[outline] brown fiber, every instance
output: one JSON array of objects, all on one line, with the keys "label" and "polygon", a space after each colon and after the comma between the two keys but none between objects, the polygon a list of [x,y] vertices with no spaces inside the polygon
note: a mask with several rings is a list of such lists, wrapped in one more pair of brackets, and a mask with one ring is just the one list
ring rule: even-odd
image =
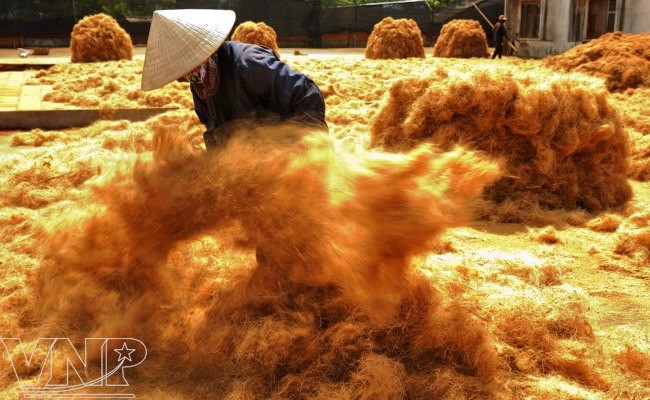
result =
[{"label": "brown fiber", "polygon": [[[602,93],[602,80],[580,74],[547,72],[541,61],[505,58],[497,70],[487,59],[418,58],[367,61],[362,54],[335,51],[291,58],[296,69],[307,73],[325,90],[330,138],[307,134],[301,144],[286,146],[291,127],[245,127],[231,147],[219,154],[206,154],[201,134],[205,129],[194,113],[188,84],[175,82],[153,92],[139,91],[142,60],[63,64],[37,72],[26,72],[33,84],[52,86],[52,102],[43,108],[96,105],[104,110],[153,104],[181,108],[140,122],[101,120],[87,127],[52,131],[10,131],[0,136],[0,249],[0,332],[22,339],[28,356],[35,337],[71,337],[81,354],[84,336],[123,336],[141,339],[150,351],[144,364],[125,372],[131,391],[141,400],[229,399],[239,400],[392,398],[457,400],[554,399],[649,399],[647,328],[650,324],[647,284],[650,278],[650,188],[645,182],[629,181],[635,196],[622,209],[594,215],[582,209],[548,210],[538,206],[534,188],[499,203],[479,200],[480,216],[438,236],[430,230],[473,210],[467,202],[486,181],[465,182],[486,157],[466,152],[440,153],[425,142],[396,155],[370,149],[370,126],[396,80],[413,77],[405,105],[389,110],[394,120],[411,109],[410,97],[420,98],[436,83],[445,90],[461,76],[489,75],[478,83],[498,86],[511,93],[513,78],[522,98],[555,89],[567,99],[556,108],[562,119],[571,114],[589,136],[590,126],[558,75],[575,81],[575,91],[583,93],[587,106]],[[648,175],[649,87],[608,94],[605,103],[616,108],[634,145],[639,179]],[[0,398],[16,399],[24,397],[6,356],[34,381],[45,349],[38,349],[29,371],[19,350],[3,355],[0,364]],[[285,261],[281,266],[256,267],[255,247],[265,240],[272,253]],[[595,232],[592,225],[607,215],[616,217],[616,232]],[[486,98],[508,105],[500,95],[486,94]],[[324,247],[322,269],[313,259]],[[53,372],[59,377],[66,367],[56,362]],[[595,111],[593,122],[610,114]],[[553,114],[545,122],[556,127]]]},{"label": "brown fiber", "polygon": [[411,19],[394,19],[391,17],[386,17],[374,26],[373,30],[369,37],[366,48],[365,55],[366,59],[396,59],[416,57],[421,58],[425,58],[422,34],[416,22]]},{"label": "brown fiber", "polygon": [[484,30],[478,21],[474,20],[452,20],[443,26],[435,43],[433,55],[437,57],[446,57],[465,58],[478,57],[483,58],[489,56],[486,35]]},{"label": "brown fiber", "polygon": [[[461,149],[441,154],[424,145],[403,156],[372,152],[353,154],[321,133],[290,126],[244,127],[237,131],[226,149],[220,152],[198,151],[162,124],[153,126],[153,158],[125,159],[116,170],[105,173],[95,181],[95,200],[40,227],[39,239],[43,246],[43,265],[35,279],[38,291],[33,318],[40,319],[49,334],[82,337],[125,337],[132,334],[171,357],[172,369],[210,383],[211,395],[223,398],[287,398],[324,396],[330,390],[352,394],[352,398],[402,398],[406,392],[432,391],[412,386],[410,375],[434,377],[442,371],[474,383],[465,388],[475,395],[491,393],[497,358],[484,326],[462,308],[444,304],[430,284],[409,269],[412,257],[427,250],[428,243],[446,228],[462,222],[470,203],[496,175],[496,167]],[[171,255],[200,237],[212,244],[202,252],[208,257],[221,246],[209,237],[238,225],[249,243],[263,249],[269,263],[255,268],[250,276],[247,268],[235,268],[218,280],[199,278],[220,267],[207,262],[191,282],[184,283],[169,262],[184,270],[185,262]],[[296,145],[276,146],[297,140]],[[435,390],[445,394],[447,385]],[[176,354],[182,347],[187,355]]]},{"label": "brown fiber", "polygon": [[612,32],[604,35],[599,38],[578,46],[574,47],[560,55],[545,58],[545,64],[553,68],[568,71],[582,72],[605,79],[608,90],[613,91],[622,91],[629,88],[644,87],[650,86],[650,33],[631,34],[620,32]]},{"label": "brown fiber", "polygon": [[617,363],[627,370],[637,375],[646,382],[650,383],[650,353],[641,351],[641,350],[628,345],[614,357]]},{"label": "brown fiber", "polygon": [[596,210],[623,205],[633,194],[627,181],[628,157],[628,139],[617,112],[607,101],[607,92],[591,79],[504,68],[498,78],[483,70],[441,72],[426,78],[403,78],[392,86],[388,99],[375,118],[372,128],[373,145],[395,150],[405,150],[423,142],[431,142],[446,150],[458,144],[483,152],[504,164],[506,174],[486,191],[487,196],[498,203],[508,199],[527,201],[532,198],[546,208],[582,208]]},{"label": "brown fiber", "polygon": [[232,40],[236,41],[264,46],[271,48],[278,56],[279,52],[279,48],[277,42],[277,35],[274,29],[270,26],[263,22],[256,23],[251,21],[246,21],[237,26],[232,35]]},{"label": "brown fiber", "polygon": [[91,62],[125,60],[131,60],[133,53],[133,47],[131,39],[127,32],[121,28],[115,19],[108,15],[102,13],[93,15],[86,16],[75,25],[71,34],[70,50],[72,62]]}]

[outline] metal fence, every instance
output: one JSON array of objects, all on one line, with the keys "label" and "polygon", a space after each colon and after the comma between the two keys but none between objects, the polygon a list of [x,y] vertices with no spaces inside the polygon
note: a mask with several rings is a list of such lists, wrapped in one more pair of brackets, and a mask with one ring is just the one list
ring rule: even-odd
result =
[{"label": "metal fence", "polygon": [[[170,8],[190,8],[233,9],[237,15],[236,24],[246,21],[264,21],[276,30],[280,45],[319,47],[362,47],[376,23],[389,16],[395,18],[409,18],[416,21],[429,45],[435,40],[442,26],[447,21],[436,18],[437,12],[422,0],[413,0],[334,7],[327,6],[324,0],[162,0],[149,2],[151,9],[148,15],[116,16],[117,21],[131,36],[135,44],[145,44],[150,25],[150,17],[153,9]],[[84,0],[61,1],[43,0],[1,0],[0,5],[0,47],[41,46],[67,46],[75,23],[86,15],[108,11],[99,5],[100,1]],[[484,10],[489,17],[494,19],[502,12],[504,0],[478,0],[485,6]],[[453,12],[446,10],[445,19],[463,18],[482,19],[474,9],[463,8]],[[489,41],[492,37],[487,31],[490,27],[485,23]]]}]

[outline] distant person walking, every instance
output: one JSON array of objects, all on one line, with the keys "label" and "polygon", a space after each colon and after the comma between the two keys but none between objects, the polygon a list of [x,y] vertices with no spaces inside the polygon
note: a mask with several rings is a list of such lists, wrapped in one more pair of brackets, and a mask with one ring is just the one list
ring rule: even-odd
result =
[{"label": "distant person walking", "polygon": [[493,31],[495,43],[495,49],[493,54],[491,58],[494,59],[498,56],[499,60],[502,58],[503,48],[503,41],[508,39],[507,31],[505,27],[505,22],[507,18],[504,15],[500,15],[498,21],[495,25]]}]

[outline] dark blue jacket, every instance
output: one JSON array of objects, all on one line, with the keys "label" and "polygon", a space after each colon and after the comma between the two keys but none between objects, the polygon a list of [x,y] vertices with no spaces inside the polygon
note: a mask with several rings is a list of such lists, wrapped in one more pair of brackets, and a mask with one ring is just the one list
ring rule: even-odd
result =
[{"label": "dark blue jacket", "polygon": [[322,94],[316,84],[306,76],[293,70],[286,64],[278,59],[270,48],[231,41],[225,41],[216,52],[220,77],[217,91],[215,95],[204,100],[192,89],[196,114],[209,131],[218,128],[222,128],[229,122],[244,118],[254,118],[276,116],[302,123],[325,127],[325,106]]},{"label": "dark blue jacket", "polygon": [[496,43],[502,43],[504,38],[508,39],[507,32],[504,22],[500,20],[495,25],[493,31],[494,35],[494,39]]}]

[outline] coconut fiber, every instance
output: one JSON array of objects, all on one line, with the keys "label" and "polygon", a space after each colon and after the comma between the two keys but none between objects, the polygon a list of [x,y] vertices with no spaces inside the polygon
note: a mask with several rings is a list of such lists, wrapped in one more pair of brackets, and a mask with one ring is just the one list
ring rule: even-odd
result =
[{"label": "coconut fiber", "polygon": [[101,13],[85,17],[75,25],[71,34],[71,41],[70,46],[72,62],[90,62],[124,60],[131,60],[133,53],[133,47],[131,39],[127,32],[121,28],[115,19],[105,14]]},{"label": "coconut fiber", "polygon": [[434,47],[434,56],[439,57],[469,58],[474,57],[487,57],[489,54],[485,32],[479,22],[475,20],[462,20],[453,20],[443,26]]},{"label": "coconut fiber", "polygon": [[[47,354],[44,348],[29,359],[36,337],[70,337],[83,358],[84,336],[136,337],[150,350],[144,364],[124,371],[130,387],[122,388],[143,400],[234,399],[614,399],[650,399],[648,380],[647,303],[650,186],[631,181],[635,196],[620,213],[612,210],[606,215],[622,218],[615,232],[595,232],[592,222],[602,216],[580,210],[548,210],[530,207],[516,215],[512,210],[526,201],[478,202],[484,209],[497,208],[500,213],[479,218],[510,221],[507,225],[478,219],[445,231],[439,240],[401,262],[398,257],[430,235],[423,224],[443,224],[410,199],[438,207],[466,187],[444,165],[470,169],[482,161],[466,152],[437,153],[427,144],[403,155],[368,151],[369,125],[396,78],[429,76],[443,67],[453,74],[435,74],[435,80],[452,79],[472,70],[496,71],[487,59],[452,59],[360,60],[352,55],[295,58],[297,69],[310,73],[326,94],[331,140],[314,135],[295,147],[287,146],[283,127],[257,128],[242,136],[222,153],[206,155],[201,134],[205,129],[193,111],[187,83],[168,84],[153,101],[182,107],[141,122],[101,120],[91,126],[57,131],[8,132],[3,138],[20,146],[2,149],[0,168],[0,237],[4,238],[0,260],[0,330],[8,337],[22,338],[27,357],[1,347],[0,398],[15,399],[25,397],[6,357],[11,357],[25,383],[35,381]],[[76,95],[74,76],[88,75],[93,82],[82,93],[114,107],[137,107],[144,98],[138,91],[142,60],[72,64],[54,66],[36,80]],[[647,88],[607,95],[620,113],[629,106],[627,131],[647,132]],[[287,267],[257,266],[255,249],[275,227],[292,255]],[[546,70],[539,61],[510,58],[499,64],[499,81],[514,64],[518,75]],[[203,230],[190,219],[194,210],[222,209],[229,218],[214,217],[225,224]],[[564,72],[581,89],[590,81],[603,90],[600,79]],[[324,246],[335,262],[309,263]],[[78,371],[81,376],[95,377],[100,364],[96,361]],[[370,270],[393,281],[398,290],[375,282]],[[431,182],[448,185],[438,191],[451,196],[432,197]],[[316,266],[306,280],[299,277],[303,265]],[[66,369],[60,361],[52,367],[59,378]],[[429,173],[416,172],[426,164],[419,157],[428,158]],[[148,221],[165,220],[154,230]],[[357,301],[386,297],[387,301]],[[167,257],[159,254],[171,244]]]},{"label": "coconut fiber", "polygon": [[608,94],[598,80],[587,77],[562,75],[545,72],[502,69],[497,78],[486,70],[442,71],[427,78],[410,78],[397,81],[391,89],[389,98],[374,120],[372,128],[373,145],[395,150],[409,149],[422,142],[433,142],[444,150],[459,144],[481,151],[503,162],[507,173],[486,191],[486,196],[499,203],[505,200],[530,200],[531,196],[542,206],[548,208],[571,208],[578,207],[595,210],[622,205],[631,197],[631,189],[627,181],[628,157],[628,139],[616,111],[607,101]]},{"label": "coconut fiber", "polygon": [[365,55],[369,59],[395,59],[415,57],[424,58],[425,54],[423,44],[422,34],[416,22],[411,19],[394,19],[391,17],[386,17],[374,26],[373,30],[368,40]]},{"label": "coconut fiber", "polygon": [[557,69],[582,72],[606,79],[607,90],[614,91],[621,91],[628,88],[645,87],[650,86],[650,33],[632,34],[620,32],[606,33],[599,38],[572,48],[561,55],[548,57],[544,61],[547,66]]},{"label": "coconut fiber", "polygon": [[[39,296],[30,317],[43,322],[43,330],[54,337],[136,337],[149,345],[151,357],[138,382],[159,379],[160,374],[196,383],[187,389],[199,397],[230,398],[403,398],[407,392],[414,398],[437,398],[462,384],[469,397],[484,395],[493,389],[497,355],[485,327],[463,308],[447,305],[431,284],[419,274],[408,272],[412,257],[428,249],[427,243],[448,227],[461,222],[469,204],[496,175],[496,166],[459,149],[443,154],[434,152],[427,143],[404,155],[370,152],[354,155],[321,133],[305,133],[299,127],[274,126],[237,131],[224,151],[197,151],[180,139],[176,130],[158,126],[153,139],[154,155],[127,162],[96,180],[94,201],[79,209],[66,211],[40,229],[39,239],[43,246],[43,264],[34,280]],[[231,230],[237,224],[249,243],[263,249],[266,261],[248,273],[246,258],[223,259],[216,264],[214,256],[226,252],[229,244],[217,239],[219,231]]]},{"label": "coconut fiber", "polygon": [[265,23],[263,22],[256,23],[251,21],[246,21],[239,25],[234,31],[232,35],[232,40],[236,41],[264,46],[271,48],[278,56],[279,52],[279,48],[277,42],[277,35],[274,29]]}]

